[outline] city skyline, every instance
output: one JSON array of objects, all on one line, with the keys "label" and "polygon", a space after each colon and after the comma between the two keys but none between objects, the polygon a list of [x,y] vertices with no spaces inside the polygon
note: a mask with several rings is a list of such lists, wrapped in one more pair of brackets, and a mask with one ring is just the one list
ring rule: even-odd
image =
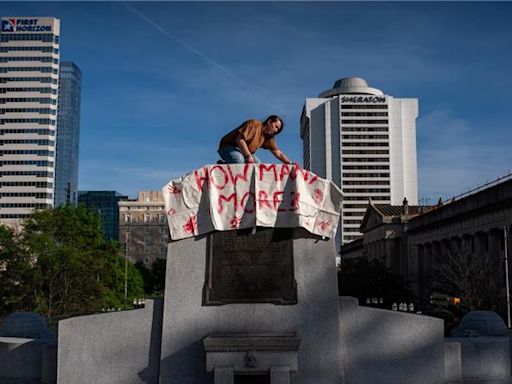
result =
[{"label": "city skyline", "polygon": [[[508,72],[512,59],[509,48],[512,34],[508,21],[512,13],[511,3],[349,3],[339,2],[317,3],[266,3],[220,2],[204,3],[39,2],[3,4],[2,16],[52,16],[61,20],[61,60],[77,62],[83,73],[79,190],[115,190],[134,197],[137,190],[158,190],[169,180],[217,160],[216,147],[221,136],[247,118],[263,118],[272,113],[282,114],[286,124],[278,143],[291,158],[302,163],[299,121],[305,99],[319,94],[339,78],[354,76],[365,78],[370,84],[400,98],[418,98],[420,107],[417,123],[418,179],[420,200],[426,197],[435,202],[438,197],[448,198],[507,173],[512,159],[508,146],[512,133],[507,130],[509,115],[505,94],[512,82]],[[263,155],[263,161],[272,161],[272,157]]]}]

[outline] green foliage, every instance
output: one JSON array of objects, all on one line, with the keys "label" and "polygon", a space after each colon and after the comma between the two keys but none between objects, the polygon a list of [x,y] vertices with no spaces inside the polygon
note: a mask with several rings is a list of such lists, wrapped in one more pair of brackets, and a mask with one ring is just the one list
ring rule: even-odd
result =
[{"label": "green foliage", "polygon": [[[108,267],[106,273],[103,277],[106,288],[103,292],[104,304],[107,308],[129,308],[134,298],[142,298],[144,295],[144,289],[143,280],[138,268],[124,258],[119,256],[117,253],[109,252],[106,259]],[[125,269],[126,267],[127,299],[124,298],[125,284]],[[118,243],[111,242],[111,246],[119,248]]]},{"label": "green foliage", "polygon": [[33,301],[31,282],[33,279],[33,263],[28,255],[19,244],[19,239],[13,230],[3,225],[0,225],[0,314],[9,313],[18,310],[26,310],[32,307]]},{"label": "green foliage", "polygon": [[351,259],[343,259],[340,269],[338,271],[338,282],[339,294],[345,296],[351,296],[359,299],[360,304],[364,304],[367,298],[384,298],[384,307],[389,308],[395,302],[408,302],[412,301],[412,295],[402,277],[391,273],[384,263],[377,260],[368,261],[364,258],[360,257]]},{"label": "green foliage", "polygon": [[166,259],[158,258],[152,263],[150,268],[147,267],[140,261],[135,264],[135,266],[139,271],[141,275],[144,282],[144,291],[146,294],[157,295],[163,293],[165,286]]},{"label": "green foliage", "polygon": [[0,262],[5,265],[5,270],[1,272],[2,280],[0,291],[1,296],[5,301],[0,309],[4,313],[19,309],[37,311],[49,317],[68,316],[99,311],[106,307],[124,308],[135,297],[143,297],[142,279],[137,269],[128,262],[127,266],[128,300],[124,300],[125,262],[119,255],[119,243],[105,240],[98,214],[82,206],[67,206],[37,211],[24,223],[22,232],[17,236],[5,227],[0,227]]},{"label": "green foliage", "polygon": [[154,285],[154,292],[163,292],[165,288],[166,261],[166,259],[157,258],[153,263],[151,268],[151,272],[153,277]]},{"label": "green foliage", "polygon": [[146,267],[142,261],[137,261],[135,265],[141,276],[143,281],[143,288],[145,293],[148,294],[152,294],[153,292],[154,282],[152,274],[150,269]]}]

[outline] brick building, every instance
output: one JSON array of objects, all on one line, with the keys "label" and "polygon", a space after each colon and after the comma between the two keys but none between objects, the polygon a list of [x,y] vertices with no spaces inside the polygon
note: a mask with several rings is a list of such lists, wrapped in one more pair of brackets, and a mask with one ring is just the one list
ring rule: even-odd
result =
[{"label": "brick building", "polygon": [[140,260],[146,265],[150,265],[158,258],[166,258],[167,250],[167,244],[169,240],[169,231],[165,211],[162,193],[157,191],[139,191],[137,199],[122,201],[119,202],[119,240],[124,247],[125,254],[133,264]]}]

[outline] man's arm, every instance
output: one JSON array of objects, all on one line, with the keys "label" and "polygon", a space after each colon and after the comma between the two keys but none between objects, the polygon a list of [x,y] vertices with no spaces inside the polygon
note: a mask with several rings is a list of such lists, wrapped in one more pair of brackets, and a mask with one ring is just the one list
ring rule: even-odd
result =
[{"label": "man's arm", "polygon": [[293,162],[278,148],[271,148],[270,150],[273,155],[281,161],[286,164],[289,164]]},{"label": "man's arm", "polygon": [[251,153],[248,148],[247,144],[242,134],[238,134],[237,138],[236,139],[236,143],[238,147],[241,151],[245,158],[245,162],[248,163],[254,163],[254,160]]}]

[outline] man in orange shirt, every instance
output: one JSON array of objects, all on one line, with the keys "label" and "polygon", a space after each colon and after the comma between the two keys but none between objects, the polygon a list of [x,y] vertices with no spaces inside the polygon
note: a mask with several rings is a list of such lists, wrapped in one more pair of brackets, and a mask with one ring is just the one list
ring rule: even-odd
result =
[{"label": "man in orange shirt", "polygon": [[230,132],[221,139],[219,146],[218,152],[225,163],[259,163],[260,161],[255,153],[260,147],[270,150],[275,157],[284,163],[290,164],[291,161],[279,148],[274,137],[281,132],[284,126],[282,119],[279,116],[271,115],[263,122],[254,119],[248,120],[238,127]]}]

